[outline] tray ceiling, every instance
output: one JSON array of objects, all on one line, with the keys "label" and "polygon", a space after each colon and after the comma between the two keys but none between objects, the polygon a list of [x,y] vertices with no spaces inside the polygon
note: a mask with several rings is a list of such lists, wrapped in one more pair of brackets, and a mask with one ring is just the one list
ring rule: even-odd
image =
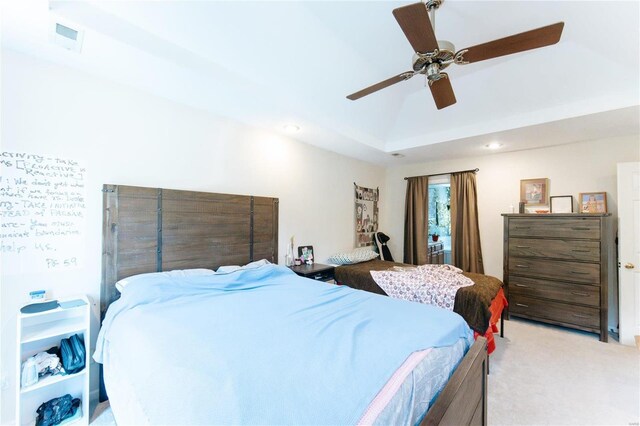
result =
[{"label": "tray ceiling", "polygon": [[[640,92],[640,10],[638,2],[550,1],[446,1],[437,13],[437,38],[452,41],[457,49],[560,21],[566,22],[562,39],[557,45],[480,63],[448,69],[459,103],[438,112],[421,76],[354,102],[344,98],[347,94],[410,68],[412,49],[391,14],[391,9],[411,2],[331,1],[225,1],[132,1],[94,2],[34,0],[2,3],[2,33],[4,46],[123,83],[139,89],[257,127],[280,131],[285,123],[295,123],[302,128],[295,138],[339,153],[383,164],[482,154],[481,146],[496,139],[509,151],[624,134],[639,134],[638,111]],[[81,54],[66,51],[47,40],[52,19],[86,30]],[[402,160],[389,156],[393,151],[407,154]]]}]

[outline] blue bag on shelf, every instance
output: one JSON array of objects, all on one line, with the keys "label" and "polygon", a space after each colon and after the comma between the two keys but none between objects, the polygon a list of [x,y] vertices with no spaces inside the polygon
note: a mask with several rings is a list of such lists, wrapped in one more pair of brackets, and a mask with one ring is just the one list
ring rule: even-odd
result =
[{"label": "blue bag on shelf", "polygon": [[63,367],[67,374],[73,374],[82,370],[85,366],[86,354],[84,342],[78,334],[75,334],[70,337],[62,340],[60,343],[60,356]]},{"label": "blue bag on shelf", "polygon": [[68,394],[52,399],[40,405],[37,410],[36,426],[52,426],[57,425],[76,414],[81,404],[81,400],[77,398],[72,398],[72,396]]}]

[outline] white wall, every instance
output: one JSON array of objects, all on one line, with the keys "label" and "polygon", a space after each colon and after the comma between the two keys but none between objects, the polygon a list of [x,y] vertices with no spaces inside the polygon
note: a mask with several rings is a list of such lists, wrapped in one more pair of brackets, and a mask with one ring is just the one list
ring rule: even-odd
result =
[{"label": "white wall", "polygon": [[[404,203],[406,187],[404,177],[478,168],[477,178],[479,221],[485,273],[502,279],[503,273],[503,220],[501,213],[510,213],[510,206],[514,206],[517,212],[520,193],[519,180],[533,178],[550,178],[550,195],[573,195],[576,202],[579,192],[607,192],[608,210],[616,217],[617,209],[616,166],[618,162],[636,161],[640,160],[640,142],[638,136],[625,137],[591,141],[538,149],[490,155],[481,157],[457,159],[389,168],[386,175],[386,194],[384,208],[381,212],[384,219],[384,228],[392,239],[389,244],[394,256],[401,260],[403,251]],[[609,289],[609,327],[617,327],[617,289],[612,285]]]},{"label": "white wall", "polygon": [[[286,242],[291,235],[296,236],[296,245],[313,244],[320,262],[337,251],[353,247],[353,182],[371,187],[383,187],[384,169],[304,144],[267,132],[251,128],[107,81],[7,50],[2,50],[2,143],[0,151],[17,151],[66,157],[80,161],[87,167],[87,216],[84,245],[77,248],[88,253],[86,263],[75,271],[14,276],[0,275],[2,335],[2,414],[1,423],[9,423],[13,417],[15,380],[15,345],[16,313],[31,289],[45,288],[53,298],[85,293],[98,302],[100,283],[101,259],[102,185],[106,183],[279,197],[280,201],[279,252],[282,262]],[[94,308],[94,339],[97,332],[97,308]]]},{"label": "white wall", "polygon": [[[396,259],[402,259],[405,182],[402,177],[480,167],[478,178],[480,225],[486,272],[502,278],[502,214],[519,201],[519,179],[549,177],[552,195],[576,195],[580,192],[607,191],[610,211],[616,213],[616,162],[640,160],[638,137],[631,137],[587,142],[542,149],[453,160],[384,169],[312,147],[271,133],[251,128],[126,87],[10,51],[2,50],[2,127],[0,151],[23,151],[69,158],[81,161],[87,168],[87,220],[84,245],[78,248],[87,252],[87,262],[78,270],[48,274],[0,275],[1,354],[2,390],[0,423],[9,423],[13,419],[15,379],[15,314],[30,289],[46,288],[54,298],[86,292],[97,302],[99,296],[102,210],[100,189],[104,183],[122,184],[280,197],[280,260],[287,240],[293,234],[298,244],[313,244],[321,262],[333,252],[353,247],[353,182],[381,189],[381,230],[391,235],[390,247]],[[97,307],[93,333],[97,333]]]}]

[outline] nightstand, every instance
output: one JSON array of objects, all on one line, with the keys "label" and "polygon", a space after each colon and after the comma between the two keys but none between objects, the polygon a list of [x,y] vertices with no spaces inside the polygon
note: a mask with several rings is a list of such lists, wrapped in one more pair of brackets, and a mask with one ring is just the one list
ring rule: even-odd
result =
[{"label": "nightstand", "polygon": [[334,275],[335,271],[335,266],[314,263],[310,265],[305,264],[297,266],[290,266],[291,270],[298,275],[307,278],[322,281],[335,283],[335,277]]},{"label": "nightstand", "polygon": [[[16,425],[34,424],[36,419],[36,410],[41,404],[54,398],[69,394],[73,397],[81,399],[81,410],[82,416],[79,420],[80,424],[88,425],[90,416],[89,406],[90,392],[90,341],[91,303],[86,296],[76,297],[84,303],[79,305],[65,308],[59,307],[51,310],[30,314],[18,313],[17,322],[16,393]],[[30,357],[40,352],[45,351],[54,346],[59,346],[62,338],[68,338],[77,333],[83,338],[85,346],[85,369],[73,374],[48,376],[27,387],[21,387],[21,365]]]}]

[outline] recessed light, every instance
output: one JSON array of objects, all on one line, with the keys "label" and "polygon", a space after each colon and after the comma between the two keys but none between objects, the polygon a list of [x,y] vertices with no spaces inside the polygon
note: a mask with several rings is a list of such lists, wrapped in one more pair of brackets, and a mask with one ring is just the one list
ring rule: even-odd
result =
[{"label": "recessed light", "polygon": [[485,148],[492,149],[497,149],[503,146],[502,144],[497,142],[492,142],[494,143],[490,143],[486,145],[485,144]]},{"label": "recessed light", "polygon": [[288,133],[295,133],[299,131],[300,129],[300,127],[296,125],[292,124],[287,124],[283,126],[283,130]]}]

